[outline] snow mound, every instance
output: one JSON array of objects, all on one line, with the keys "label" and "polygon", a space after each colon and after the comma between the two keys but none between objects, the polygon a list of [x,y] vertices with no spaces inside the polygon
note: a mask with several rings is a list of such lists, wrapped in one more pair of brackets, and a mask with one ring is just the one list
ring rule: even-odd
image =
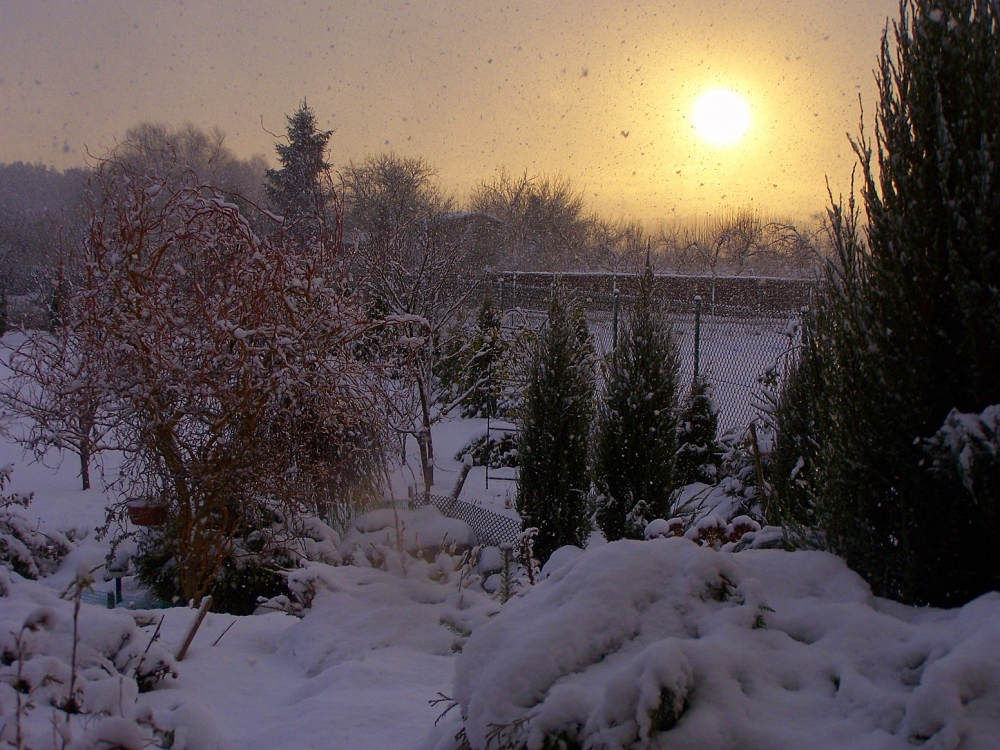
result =
[{"label": "snow mound", "polygon": [[518,749],[667,747],[706,750],[745,747],[775,749],[911,748],[915,745],[944,750],[996,747],[1000,721],[1000,595],[990,594],[954,611],[915,609],[873,598],[866,584],[836,556],[818,552],[755,550],[729,555],[675,537],[646,541],[619,541],[584,552],[474,632],[457,662],[454,695],[461,714],[430,736],[424,748]]},{"label": "snow mound", "polygon": [[310,677],[332,667],[381,649],[405,649],[432,655],[447,656],[461,650],[469,634],[496,613],[499,607],[485,594],[470,587],[471,578],[455,568],[436,568],[420,560],[413,560],[405,573],[389,572],[375,568],[348,566],[335,567],[319,563],[310,563],[290,575],[289,584],[293,591],[310,590],[311,605],[300,622],[289,630],[278,652],[289,657]]},{"label": "snow mound", "polygon": [[451,555],[459,555],[477,545],[476,533],[463,521],[446,517],[434,506],[426,506],[415,510],[393,509],[380,509],[359,517],[350,531],[345,535],[340,548],[345,562],[365,566],[365,559],[376,567],[381,567],[387,557],[403,552],[432,562],[443,550]]},{"label": "snow mound", "polygon": [[576,560],[585,551],[581,548],[573,545],[567,545],[557,549],[550,555],[549,559],[542,568],[540,578],[546,579],[554,575],[557,571]]}]

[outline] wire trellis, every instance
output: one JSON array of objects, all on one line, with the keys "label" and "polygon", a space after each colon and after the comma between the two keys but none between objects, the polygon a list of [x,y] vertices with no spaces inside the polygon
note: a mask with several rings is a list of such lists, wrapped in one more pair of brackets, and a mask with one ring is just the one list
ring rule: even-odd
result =
[{"label": "wire trellis", "polygon": [[413,499],[412,506],[417,507],[432,505],[448,517],[464,521],[473,529],[480,544],[490,546],[498,546],[504,543],[517,544],[521,531],[521,524],[517,519],[495,513],[486,509],[452,497],[423,494]]}]

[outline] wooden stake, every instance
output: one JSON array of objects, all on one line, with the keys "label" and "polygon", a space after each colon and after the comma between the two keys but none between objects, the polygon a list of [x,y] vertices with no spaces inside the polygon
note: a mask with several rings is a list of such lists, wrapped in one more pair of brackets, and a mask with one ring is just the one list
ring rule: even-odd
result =
[{"label": "wooden stake", "polygon": [[212,596],[208,595],[203,598],[197,615],[176,657],[178,663],[183,660],[192,642],[212,603]]},{"label": "wooden stake", "polygon": [[749,428],[752,440],[752,446],[758,483],[760,489],[761,503],[761,515],[766,523],[767,507],[769,499],[765,486],[764,476],[759,448],[755,423],[751,422]]}]

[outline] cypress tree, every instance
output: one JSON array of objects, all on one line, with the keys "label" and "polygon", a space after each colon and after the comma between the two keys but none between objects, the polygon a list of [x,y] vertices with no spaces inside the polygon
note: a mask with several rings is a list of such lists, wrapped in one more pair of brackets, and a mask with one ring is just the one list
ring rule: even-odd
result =
[{"label": "cypress tree", "polygon": [[520,467],[517,506],[524,528],[538,528],[534,551],[537,558],[543,565],[555,549],[567,545],[583,546],[590,532],[587,501],[589,487],[588,442],[594,408],[594,379],[592,345],[582,312],[557,285],[553,290],[546,327],[541,333],[536,346],[527,386],[518,449]]},{"label": "cypress tree", "polygon": [[649,262],[640,282],[636,301],[628,317],[626,330],[607,366],[607,386],[601,411],[596,450],[596,462],[598,499],[597,522],[607,539],[640,538],[647,523],[656,518],[665,518],[669,511],[670,496],[677,484],[674,473],[677,444],[678,396],[678,359],[672,330],[653,297],[654,276]]},{"label": "cypress tree", "polygon": [[[975,416],[1000,402],[1000,18],[985,0],[910,0],[901,4],[899,21],[884,36],[877,76],[880,96],[875,143],[862,136],[854,145],[860,161],[866,228],[853,204],[830,210],[831,233],[839,256],[828,269],[825,297],[821,300],[798,367],[789,380],[778,412],[780,485],[789,495],[780,499],[787,516],[812,520],[824,530],[830,547],[870,581],[876,594],[941,606],[957,605],[1000,585],[1000,559],[996,554],[1000,497],[976,495],[960,480],[961,470],[942,470],[942,425],[953,425],[952,410]],[[994,454],[991,465],[976,470],[1000,475],[1000,459]]]},{"label": "cypress tree", "polygon": [[284,215],[284,231],[293,238],[306,241],[314,240],[321,235],[325,225],[328,205],[332,197],[327,180],[331,167],[325,160],[328,142],[333,131],[323,131],[318,128],[314,113],[304,99],[293,115],[287,117],[287,143],[275,145],[281,168],[267,170],[265,190],[272,206]]}]

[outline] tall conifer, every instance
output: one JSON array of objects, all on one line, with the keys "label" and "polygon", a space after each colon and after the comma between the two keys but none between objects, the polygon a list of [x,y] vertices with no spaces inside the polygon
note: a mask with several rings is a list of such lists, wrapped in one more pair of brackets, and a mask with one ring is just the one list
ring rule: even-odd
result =
[{"label": "tall conifer", "polygon": [[519,440],[519,482],[517,506],[524,528],[538,528],[534,554],[543,564],[559,546],[585,544],[590,530],[587,503],[589,491],[588,443],[594,409],[594,379],[592,346],[582,311],[556,286],[553,290],[547,325],[538,339],[525,398],[525,410]]},{"label": "tall conifer", "polygon": [[311,240],[321,235],[331,195],[328,178],[331,167],[326,161],[327,145],[332,132],[319,130],[314,112],[303,99],[297,111],[287,118],[287,143],[277,143],[276,148],[281,168],[267,170],[265,189],[272,206],[284,215],[284,228],[287,235],[300,240]]},{"label": "tall conifer", "polygon": [[[799,364],[788,381],[778,413],[777,497],[787,517],[821,526],[831,547],[868,579],[877,594],[916,603],[954,606],[1000,585],[996,540],[1000,527],[1000,496],[976,494],[963,480],[963,454],[946,455],[949,444],[960,449],[969,442],[955,432],[954,409],[975,421],[1000,399],[1000,21],[994,4],[981,0],[909,0],[901,4],[901,18],[884,38],[877,76],[880,96],[874,144],[863,136],[857,143],[867,227],[854,205],[831,209],[831,230],[839,258],[829,268],[825,296],[820,300]],[[976,473],[995,475],[975,488],[1000,486],[1000,456],[979,450]]]},{"label": "tall conifer", "polygon": [[597,522],[607,539],[640,538],[647,522],[668,514],[670,496],[676,485],[674,474],[677,445],[676,433],[678,414],[678,360],[672,328],[654,299],[654,277],[649,261],[640,283],[636,300],[628,317],[626,330],[608,364],[606,392],[601,410],[596,452],[598,502]]}]

